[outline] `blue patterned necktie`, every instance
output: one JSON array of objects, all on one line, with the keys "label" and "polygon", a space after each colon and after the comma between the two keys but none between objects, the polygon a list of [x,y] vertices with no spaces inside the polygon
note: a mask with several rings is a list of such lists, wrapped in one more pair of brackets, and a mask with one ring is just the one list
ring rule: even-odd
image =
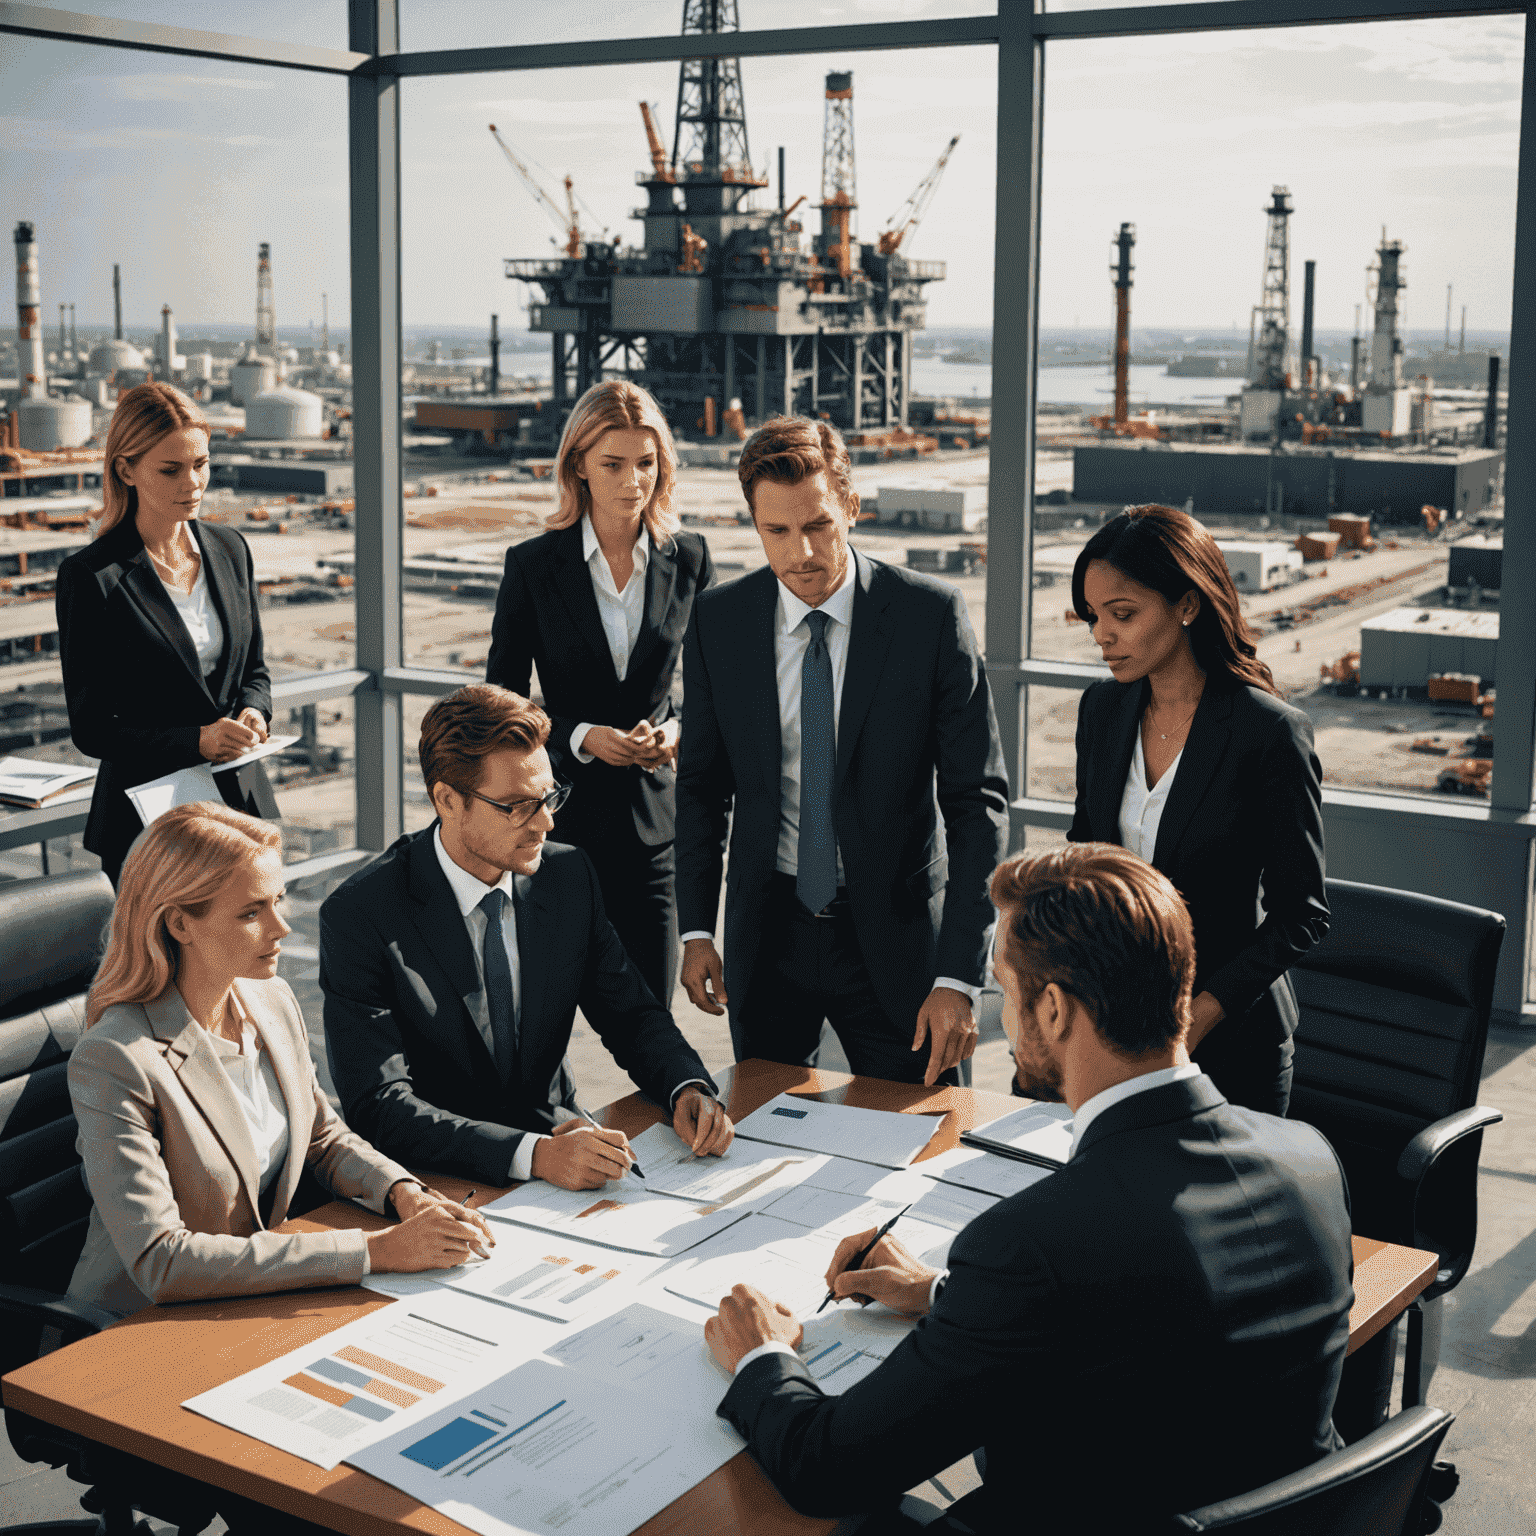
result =
[{"label": "blue patterned necktie", "polygon": [[825,637],[830,615],[814,610],[804,618],[812,634],[802,662],[800,796],[796,886],[797,897],[810,912],[821,912],[836,896],[836,847],[832,805],[835,762],[834,696],[831,660]]},{"label": "blue patterned necktie", "polygon": [[505,940],[503,915],[508,897],[504,890],[497,888],[489,892],[478,905],[487,919],[482,951],[483,968],[488,1014],[495,1047],[495,1065],[502,1082],[508,1081],[516,1054],[517,1040],[516,998]]}]

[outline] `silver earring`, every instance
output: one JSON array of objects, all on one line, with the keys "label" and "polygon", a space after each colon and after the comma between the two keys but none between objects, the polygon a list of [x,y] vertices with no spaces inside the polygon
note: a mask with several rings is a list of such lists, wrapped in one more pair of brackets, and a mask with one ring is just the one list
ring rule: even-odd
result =
[{"label": "silver earring", "polygon": [[1189,618],[1182,621],[1184,627],[1188,627],[1190,622]]}]

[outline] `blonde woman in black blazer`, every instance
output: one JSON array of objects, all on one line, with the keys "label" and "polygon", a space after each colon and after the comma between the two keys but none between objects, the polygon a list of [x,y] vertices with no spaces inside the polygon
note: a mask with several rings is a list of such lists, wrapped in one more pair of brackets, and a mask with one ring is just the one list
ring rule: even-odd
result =
[{"label": "blonde woman in black blazer", "polygon": [[1289,1103],[1296,1003],[1285,971],[1328,932],[1320,770],[1308,715],[1280,699],[1267,666],[1259,661],[1225,562],[1209,532],[1182,510],[1153,505],[1131,508],[1096,532],[1075,563],[1072,597],[1114,675],[1083,693],[1077,729],[1077,794],[1069,840],[1123,843],[1166,874],[1183,895],[1193,922],[1197,952],[1190,1044],[1195,1059],[1233,1104],[1283,1116]]},{"label": "blonde woman in black blazer", "polygon": [[[124,790],[179,769],[230,761],[266,740],[272,705],[251,552],[239,532],[197,520],[209,476],[207,423],[189,399],[169,385],[150,382],[121,395],[107,439],[103,477],[104,510],[95,541],[60,564],[56,586],[61,658],[72,739],[78,750],[101,761],[84,839],[114,883],[142,822]],[[259,762],[220,783],[226,800],[236,809],[275,819],[279,810]]]},{"label": "blonde woman in black blazer", "polygon": [[681,726],[672,688],[695,597],[714,581],[708,546],[700,534],[682,531],[672,504],[676,462],[670,431],[652,396],[631,382],[615,380],[596,385],[580,398],[567,422],[557,460],[560,505],[541,536],[509,548],[493,624],[486,680],[527,696],[535,667],[543,703],[553,722],[548,748],[554,772],[575,791],[555,819],[554,839],[581,847],[593,861],[609,920],[657,1001],[669,1007],[676,974],[678,942],[674,890],[675,761]]}]

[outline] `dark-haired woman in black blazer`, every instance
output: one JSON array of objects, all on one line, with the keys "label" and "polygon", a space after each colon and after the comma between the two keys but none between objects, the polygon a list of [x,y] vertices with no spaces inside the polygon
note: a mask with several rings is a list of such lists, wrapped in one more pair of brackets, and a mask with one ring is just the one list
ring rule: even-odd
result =
[{"label": "dark-haired woman in black blazer", "polygon": [[[124,790],[177,770],[231,761],[267,739],[271,700],[252,559],[244,539],[233,530],[197,521],[209,474],[207,423],[189,398],[170,386],[149,381],[120,396],[104,450],[103,515],[95,542],[61,562],[55,583],[61,659],[72,740],[82,753],[101,760],[84,838],[115,885],[123,862],[143,823]],[[219,782],[225,799],[236,809],[275,819],[279,810],[259,761]]]},{"label": "dark-haired woman in black blazer", "polygon": [[1232,1103],[1283,1116],[1289,1100],[1296,1007],[1286,970],[1328,931],[1320,774],[1309,717],[1279,698],[1268,668],[1259,660],[1223,556],[1208,532],[1185,511],[1143,505],[1114,518],[1092,537],[1074,565],[1073,601],[1114,675],[1083,693],[1077,726],[1076,805],[1068,840],[1122,843],[1167,875],[1183,895],[1191,915],[1198,952],[1190,1040],[1193,1057]]},{"label": "dark-haired woman in black blazer", "polygon": [[595,865],[607,916],[644,979],[663,1006],[670,1006],[677,965],[674,851],[675,761],[680,725],[671,690],[695,595],[714,580],[704,537],[681,530],[672,505],[676,460],[670,431],[652,396],[631,382],[614,380],[596,385],[579,399],[566,425],[556,462],[560,503],[543,535],[508,549],[493,625],[486,681],[527,695],[534,667],[553,727],[548,748],[554,772],[575,789],[555,819],[554,838],[584,848]]}]

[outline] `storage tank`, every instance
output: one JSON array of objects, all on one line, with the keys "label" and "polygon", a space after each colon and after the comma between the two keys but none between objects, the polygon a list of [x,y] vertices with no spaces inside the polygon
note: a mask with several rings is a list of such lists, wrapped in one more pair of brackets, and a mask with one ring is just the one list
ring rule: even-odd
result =
[{"label": "storage tank", "polygon": [[306,391],[286,386],[263,390],[248,403],[246,409],[246,438],[251,439],[296,439],[321,437],[323,427],[323,401],[319,396]]},{"label": "storage tank", "polygon": [[261,393],[272,389],[277,381],[275,365],[271,359],[255,353],[253,348],[249,348],[231,370],[230,396],[233,404],[247,406]]},{"label": "storage tank", "polygon": [[208,382],[212,380],[213,372],[213,359],[210,352],[198,352],[185,355],[185,376],[189,381],[200,382]]},{"label": "storage tank", "polygon": [[125,341],[109,339],[97,343],[91,350],[88,363],[88,373],[109,377],[123,369],[141,370],[145,368],[145,358],[139,350]]},{"label": "storage tank", "polygon": [[86,443],[92,434],[92,409],[89,401],[77,396],[70,395],[58,398],[31,398],[20,401],[17,407],[18,417],[19,445],[24,450],[41,451],[77,447]]}]

